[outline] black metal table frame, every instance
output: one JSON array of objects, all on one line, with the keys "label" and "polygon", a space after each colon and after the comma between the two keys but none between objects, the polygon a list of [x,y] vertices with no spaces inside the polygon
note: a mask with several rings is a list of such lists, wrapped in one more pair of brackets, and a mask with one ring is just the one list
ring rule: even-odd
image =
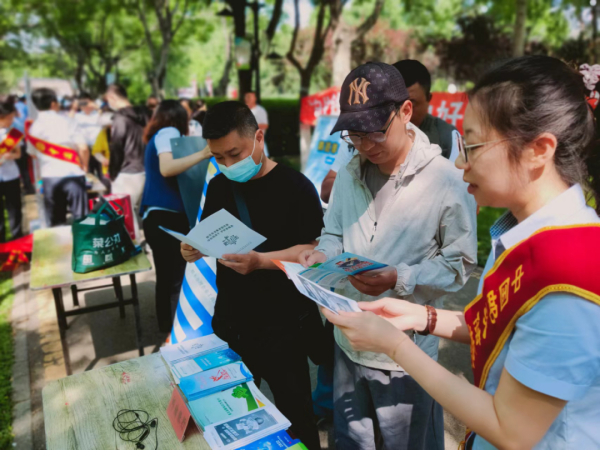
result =
[{"label": "black metal table frame", "polygon": [[[96,286],[80,289],[75,283],[70,286],[73,298],[73,304],[77,309],[65,310],[63,298],[62,287],[56,287],[52,289],[57,315],[63,353],[67,375],[72,375],[68,345],[66,338],[66,331],[69,327],[67,321],[67,317],[90,313],[107,309],[119,307],[120,313],[120,317],[125,318],[125,305],[133,305],[136,333],[137,346],[140,356],[144,356],[144,350],[142,344],[142,335],[138,295],[135,274],[129,274],[131,285],[131,290],[132,298],[128,299],[124,299],[120,276],[111,277],[114,283],[100,286]],[[81,292],[100,289],[113,286],[118,301],[87,307],[79,307],[79,302],[78,293]]]}]

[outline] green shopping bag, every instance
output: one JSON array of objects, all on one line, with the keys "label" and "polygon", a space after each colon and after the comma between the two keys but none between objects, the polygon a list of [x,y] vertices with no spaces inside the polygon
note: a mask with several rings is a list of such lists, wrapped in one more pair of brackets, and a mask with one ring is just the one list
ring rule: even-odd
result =
[{"label": "green shopping bag", "polygon": [[76,220],[72,225],[73,246],[72,259],[72,270],[77,273],[85,273],[110,267],[124,262],[141,251],[140,247],[135,246],[125,226],[123,214],[118,214],[108,201],[101,199],[92,212],[84,218]]}]

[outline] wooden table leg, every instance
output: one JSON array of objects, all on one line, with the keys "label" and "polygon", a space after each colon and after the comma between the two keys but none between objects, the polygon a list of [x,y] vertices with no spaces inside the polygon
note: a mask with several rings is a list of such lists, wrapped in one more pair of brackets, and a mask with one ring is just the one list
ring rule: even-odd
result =
[{"label": "wooden table leg", "polygon": [[63,300],[62,289],[60,288],[53,288],[52,290],[54,298],[59,328],[64,361],[65,363],[66,372],[68,376],[72,374],[68,344],[66,340],[66,330],[68,326],[66,319]]},{"label": "wooden table leg", "polygon": [[[113,284],[116,295],[120,303],[122,303],[124,300],[122,285],[121,283],[120,276],[116,277],[113,277]],[[121,318],[125,318],[125,305],[123,304],[119,305],[120,315]]]},{"label": "wooden table leg", "polygon": [[73,305],[77,307],[81,305],[79,305],[78,292],[77,285],[73,284],[72,286],[71,284],[71,289],[73,301]]},{"label": "wooden table leg", "polygon": [[142,340],[141,319],[139,307],[138,294],[136,281],[135,274],[130,274],[131,288],[132,298],[133,302],[134,314],[136,330],[136,336],[139,352],[139,356],[144,356],[144,349],[142,344]]}]

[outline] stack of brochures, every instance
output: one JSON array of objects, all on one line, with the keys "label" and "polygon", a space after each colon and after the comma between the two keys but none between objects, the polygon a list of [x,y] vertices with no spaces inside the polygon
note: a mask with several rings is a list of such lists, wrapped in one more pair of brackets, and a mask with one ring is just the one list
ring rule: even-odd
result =
[{"label": "stack of brochures", "polygon": [[[218,367],[216,364],[221,361],[225,364],[233,361],[219,358],[211,357],[212,366],[208,366],[208,360],[202,360],[202,357],[212,354],[229,350],[227,343],[214,334],[209,335],[183,342],[179,344],[161,347],[160,351],[163,359],[169,367],[177,384],[179,384],[182,373],[197,372],[211,368]],[[235,361],[239,361],[239,356],[230,350],[226,357],[236,357]],[[199,366],[200,370],[196,369],[194,365]]]},{"label": "stack of brochures", "polygon": [[286,431],[292,424],[267,398],[254,383],[252,374],[241,360],[240,356],[228,347],[227,343],[213,334],[181,343],[161,348],[161,355],[177,383],[176,387],[184,400],[194,421],[213,450],[248,450],[277,449],[308,450],[300,441],[291,437]]}]

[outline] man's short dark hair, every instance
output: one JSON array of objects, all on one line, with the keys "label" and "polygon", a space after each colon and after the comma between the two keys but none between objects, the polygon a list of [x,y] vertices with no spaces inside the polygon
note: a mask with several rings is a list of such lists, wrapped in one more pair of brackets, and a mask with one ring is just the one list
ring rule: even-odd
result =
[{"label": "man's short dark hair", "polygon": [[78,95],[77,99],[80,100],[88,100],[92,101],[93,99],[91,95],[87,92],[83,91]]},{"label": "man's short dark hair", "polygon": [[258,129],[258,124],[253,114],[246,105],[237,101],[226,101],[217,104],[210,108],[207,112],[202,125],[203,138],[208,139],[218,139],[223,137],[235,130],[240,136],[247,137],[253,137]]},{"label": "man's short dark hair", "polygon": [[106,92],[108,95],[108,93],[113,94],[123,99],[128,99],[127,91],[126,91],[125,87],[119,84],[115,83],[114,83],[110,85],[109,85]]},{"label": "man's short dark hair", "polygon": [[431,88],[431,76],[427,68],[419,61],[410,59],[406,59],[398,62],[393,65],[401,74],[404,79],[407,88],[412,86],[417,83],[421,85],[427,97],[429,100]]},{"label": "man's short dark hair", "polygon": [[45,111],[50,110],[51,106],[53,102],[58,102],[57,96],[55,92],[51,89],[47,88],[37,88],[32,93],[32,100],[36,108],[40,111]]}]

